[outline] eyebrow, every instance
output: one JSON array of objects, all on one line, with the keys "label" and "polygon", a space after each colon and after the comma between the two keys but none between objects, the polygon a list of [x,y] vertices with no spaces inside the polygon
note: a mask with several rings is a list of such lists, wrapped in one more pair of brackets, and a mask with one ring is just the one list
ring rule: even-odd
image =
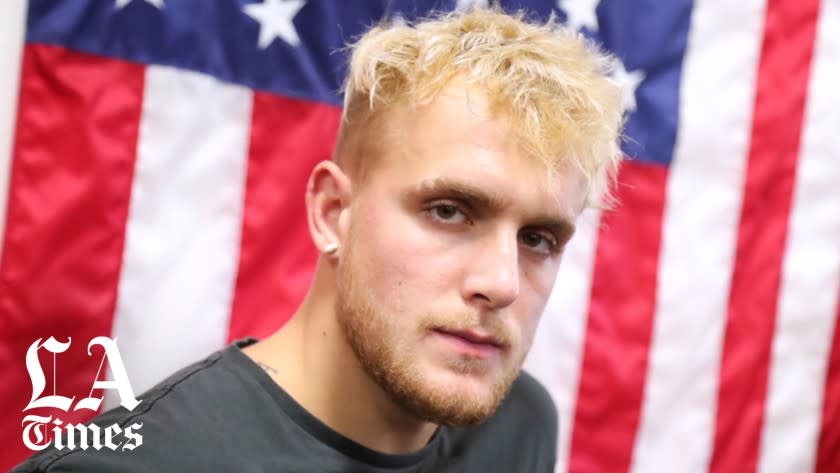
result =
[{"label": "eyebrow", "polygon": [[[461,202],[475,212],[491,214],[499,213],[511,204],[510,200],[501,194],[490,192],[462,181],[443,178],[423,180],[418,187],[419,194],[441,194],[449,196]],[[535,218],[528,223],[527,227],[545,228],[553,233],[563,242],[568,241],[575,232],[575,224],[567,218],[543,215]]]}]

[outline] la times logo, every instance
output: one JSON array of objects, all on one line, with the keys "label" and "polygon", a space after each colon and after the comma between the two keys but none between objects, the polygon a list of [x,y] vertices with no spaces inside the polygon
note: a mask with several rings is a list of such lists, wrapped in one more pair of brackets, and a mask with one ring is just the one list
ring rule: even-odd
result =
[{"label": "la times logo", "polygon": [[[116,451],[118,449],[131,451],[142,445],[142,436],[137,432],[143,426],[139,421],[122,429],[117,423],[107,426],[100,426],[93,423],[87,425],[67,423],[56,417],[30,414],[25,416],[22,422],[23,430],[22,435],[25,446],[31,450],[40,451],[53,444],[57,450],[81,448],[85,450],[91,447],[97,450],[104,448]],[[44,371],[39,358],[39,350],[46,350],[55,356],[66,351],[71,345],[71,339],[64,343],[57,341],[53,336],[43,342],[39,338],[28,348],[26,356],[26,366],[32,386],[32,398],[22,412],[44,408],[56,408],[65,412],[85,410],[98,411],[104,398],[89,396],[74,403],[75,399],[55,394],[42,397],[46,383]],[[116,389],[120,399],[120,405],[131,411],[140,404],[133,391],[115,341],[107,337],[100,336],[90,340],[87,349],[88,356],[91,356],[91,348],[97,345],[104,349],[100,372],[106,357],[114,377],[113,381],[94,380],[90,393],[97,389]]]}]

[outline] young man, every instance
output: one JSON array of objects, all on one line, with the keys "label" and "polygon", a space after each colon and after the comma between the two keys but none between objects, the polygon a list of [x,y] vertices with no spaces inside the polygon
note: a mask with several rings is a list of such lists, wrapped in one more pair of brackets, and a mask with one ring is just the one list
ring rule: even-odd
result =
[{"label": "young man", "polygon": [[143,444],[133,450],[44,450],[16,471],[155,472],[177,471],[294,472],[548,472],[554,470],[557,414],[545,389],[520,369],[555,279],[564,246],[574,232],[574,221],[584,208],[600,201],[620,158],[621,91],[605,77],[608,60],[578,38],[551,25],[534,25],[492,9],[445,15],[416,25],[373,28],[353,48],[342,124],[334,161],[319,163],[311,173],[306,195],[310,234],[322,254],[311,289],[291,321],[269,339],[239,342],[177,373],[141,397],[141,405],[131,412],[119,407],[94,421],[101,425],[142,423]]}]

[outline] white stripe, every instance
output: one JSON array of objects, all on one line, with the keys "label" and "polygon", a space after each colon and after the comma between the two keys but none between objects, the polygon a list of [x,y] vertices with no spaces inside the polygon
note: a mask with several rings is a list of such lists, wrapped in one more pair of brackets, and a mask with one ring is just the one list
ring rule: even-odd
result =
[{"label": "white stripe", "polygon": [[0,4],[0,66],[0,248],[2,250],[5,230],[9,177],[11,169],[11,160],[19,87],[20,70],[25,31],[27,0],[7,0]]},{"label": "white stripe", "polygon": [[525,365],[526,369],[541,381],[549,391],[557,407],[559,416],[559,434],[556,472],[565,472],[567,468],[582,354],[589,303],[592,276],[600,214],[598,210],[587,210],[578,220],[576,233],[566,248],[554,288],[543,315],[530,353]]},{"label": "white stripe", "polygon": [[245,88],[223,84],[208,76],[164,67],[149,66],[146,71],[144,97],[137,149],[137,157],[113,335],[117,339],[133,388],[140,393],[174,370],[223,346],[226,339],[237,265],[253,94]]},{"label": "white stripe", "polygon": [[786,251],[783,263],[775,336],[773,342],[767,399],[758,471],[764,473],[813,471],[822,413],[822,405],[827,364],[832,342],[840,281],[840,141],[836,138],[840,123],[840,38],[840,2],[824,1],[818,27],[790,219]]},{"label": "white stripe", "polygon": [[694,5],[680,91],[679,131],[666,192],[654,327],[640,423],[633,455],[632,472],[707,472],[714,435],[719,368],[742,197],[742,187],[746,169],[755,91],[755,80],[763,29],[764,1],[697,0]]}]

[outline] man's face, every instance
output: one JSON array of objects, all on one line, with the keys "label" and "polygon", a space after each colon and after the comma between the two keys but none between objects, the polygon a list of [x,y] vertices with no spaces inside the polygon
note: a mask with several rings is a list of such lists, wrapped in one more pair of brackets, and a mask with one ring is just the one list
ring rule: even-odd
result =
[{"label": "man's face", "polygon": [[522,153],[503,119],[490,119],[482,92],[451,85],[429,105],[415,111],[399,110],[387,116],[397,138],[388,138],[385,155],[378,158],[362,184],[356,185],[350,211],[350,223],[338,272],[338,317],[346,339],[366,371],[398,404],[420,419],[441,424],[468,425],[484,420],[494,412],[515,379],[533,340],[533,335],[556,276],[562,249],[573,231],[572,223],[582,208],[585,193],[582,175],[575,171],[559,171],[549,179],[544,164]]}]

